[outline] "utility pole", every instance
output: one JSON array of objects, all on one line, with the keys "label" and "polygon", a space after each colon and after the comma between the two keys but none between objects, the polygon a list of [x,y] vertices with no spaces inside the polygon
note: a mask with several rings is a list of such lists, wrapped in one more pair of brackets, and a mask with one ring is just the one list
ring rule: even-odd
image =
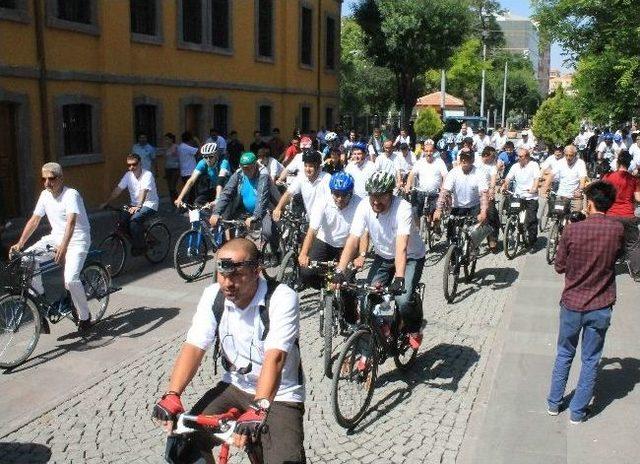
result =
[{"label": "utility pole", "polygon": [[443,68],[441,71],[441,99],[440,103],[441,111],[441,119],[444,119],[445,105],[446,105],[445,101],[446,95],[446,76],[445,71]]},{"label": "utility pole", "polygon": [[486,71],[485,67],[486,61],[486,39],[487,31],[483,29],[482,33],[483,43],[483,66],[482,71],[481,92],[480,115],[482,117],[484,116],[485,96],[485,85]]},{"label": "utility pole", "polygon": [[505,121],[506,99],[507,78],[508,68],[508,61],[505,61],[504,80],[503,87],[503,91],[502,112],[502,127],[505,127]]}]

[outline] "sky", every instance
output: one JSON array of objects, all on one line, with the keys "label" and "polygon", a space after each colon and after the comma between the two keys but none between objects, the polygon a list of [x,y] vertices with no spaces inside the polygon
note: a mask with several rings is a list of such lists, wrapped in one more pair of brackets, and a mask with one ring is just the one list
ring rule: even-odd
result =
[{"label": "sky", "polygon": [[[520,16],[529,17],[531,13],[530,5],[529,2],[520,0],[500,0],[500,3],[503,8],[509,10],[514,14]],[[551,69],[561,69],[563,73],[571,71],[571,67],[563,66],[562,50],[558,45],[554,44],[551,50]],[[344,0],[341,14],[346,15],[350,14],[352,6],[359,0]]]}]

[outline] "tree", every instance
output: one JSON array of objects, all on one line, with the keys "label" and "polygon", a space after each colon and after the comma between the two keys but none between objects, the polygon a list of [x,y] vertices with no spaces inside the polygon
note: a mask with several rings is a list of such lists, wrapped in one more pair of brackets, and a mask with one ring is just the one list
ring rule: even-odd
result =
[{"label": "tree", "polygon": [[564,145],[571,142],[580,129],[580,124],[582,117],[576,99],[565,94],[564,90],[560,87],[554,96],[544,101],[536,113],[533,118],[532,128],[537,137],[549,145],[558,144]]},{"label": "tree", "polygon": [[396,103],[403,108],[404,119],[406,123],[421,89],[426,68],[443,68],[449,55],[463,42],[464,36],[471,24],[471,14],[467,3],[454,0],[362,0],[354,7],[354,18],[361,27],[365,35],[365,45],[366,55],[371,58],[376,65],[387,68],[394,74],[396,83]]},{"label": "tree", "polygon": [[435,109],[428,107],[419,111],[418,116],[414,123],[414,130],[418,136],[434,139],[442,132],[444,126],[440,116]]}]

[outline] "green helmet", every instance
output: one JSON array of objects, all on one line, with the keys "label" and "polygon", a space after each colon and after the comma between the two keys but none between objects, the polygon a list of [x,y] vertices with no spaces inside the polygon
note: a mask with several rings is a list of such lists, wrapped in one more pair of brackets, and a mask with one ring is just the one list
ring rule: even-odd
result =
[{"label": "green helmet", "polygon": [[248,151],[250,152],[243,152],[238,163],[242,166],[247,166],[252,164],[256,162],[257,160],[256,155],[252,152]]},{"label": "green helmet", "polygon": [[380,194],[385,193],[392,192],[395,187],[395,179],[393,175],[387,172],[381,171],[375,171],[367,181],[365,185],[366,192],[371,195],[372,194]]}]

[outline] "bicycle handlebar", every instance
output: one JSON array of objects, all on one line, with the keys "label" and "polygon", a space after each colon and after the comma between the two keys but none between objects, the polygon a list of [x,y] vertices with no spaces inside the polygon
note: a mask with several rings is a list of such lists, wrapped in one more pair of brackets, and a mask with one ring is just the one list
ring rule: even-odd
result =
[{"label": "bicycle handlebar", "polygon": [[225,443],[231,444],[233,441],[233,436],[236,422],[242,413],[238,408],[231,408],[227,411],[217,415],[206,415],[202,414],[196,415],[191,415],[184,413],[178,416],[174,430],[170,433],[173,435],[179,435],[191,433],[201,429],[209,432]]}]

